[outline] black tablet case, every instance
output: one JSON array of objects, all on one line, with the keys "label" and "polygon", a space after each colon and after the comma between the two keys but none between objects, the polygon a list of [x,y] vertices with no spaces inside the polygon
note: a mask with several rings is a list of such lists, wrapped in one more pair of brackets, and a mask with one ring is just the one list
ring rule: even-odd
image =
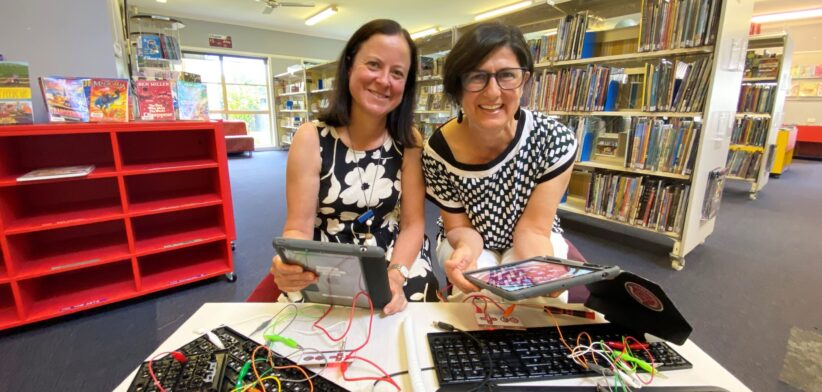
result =
[{"label": "black tablet case", "polygon": [[693,329],[681,314],[659,285],[629,272],[623,272],[613,279],[596,282],[586,285],[590,292],[590,296],[584,305],[603,314],[606,320],[630,329],[639,333],[648,333],[655,336],[680,345],[686,341]]}]

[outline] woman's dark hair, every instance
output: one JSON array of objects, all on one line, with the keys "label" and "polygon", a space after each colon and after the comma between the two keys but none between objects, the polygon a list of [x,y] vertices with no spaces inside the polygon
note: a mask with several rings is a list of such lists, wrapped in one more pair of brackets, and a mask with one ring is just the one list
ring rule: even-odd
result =
[{"label": "woman's dark hair", "polygon": [[400,35],[404,38],[410,49],[410,67],[407,75],[402,99],[398,107],[389,113],[386,124],[391,137],[401,145],[418,147],[418,143],[413,131],[416,76],[418,58],[416,46],[411,38],[409,33],[396,22],[388,19],[377,19],[369,22],[359,28],[348,41],[338,60],[334,92],[328,108],[318,116],[320,120],[331,126],[346,126],[350,125],[352,98],[349,87],[349,73],[352,67],[355,56],[363,43],[376,34],[380,34],[392,36]]},{"label": "woman's dark hair", "polygon": [[517,58],[520,66],[526,68],[529,73],[533,74],[534,70],[533,58],[522,33],[518,27],[496,22],[484,22],[471,27],[458,41],[446,57],[444,68],[443,87],[445,92],[455,103],[459,105],[463,92],[461,78],[465,73],[476,70],[485,58],[496,49],[507,46],[511,49]]}]

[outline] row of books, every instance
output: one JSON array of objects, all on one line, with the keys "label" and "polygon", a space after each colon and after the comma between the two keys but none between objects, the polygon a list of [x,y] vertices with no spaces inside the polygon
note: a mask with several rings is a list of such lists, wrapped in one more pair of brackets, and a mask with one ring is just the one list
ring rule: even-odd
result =
[{"label": "row of books", "polygon": [[677,181],[646,176],[627,175],[596,170],[591,172],[585,171],[574,171],[569,188],[569,199],[579,192],[584,196],[584,207],[586,212],[622,222],[663,232],[681,233],[690,188],[689,184]]},{"label": "row of books", "polygon": [[770,126],[770,119],[765,118],[745,116],[736,120],[736,124],[731,136],[731,144],[741,144],[755,146],[764,146]]},{"label": "row of books", "polygon": [[4,61],[0,61],[0,124],[29,124],[33,122],[33,114],[29,70],[28,63],[22,62]]},{"label": "row of books", "polygon": [[574,131],[580,146],[577,152],[576,161],[594,161],[619,165],[628,168],[686,175],[692,172],[695,163],[702,123],[700,122],[676,118],[667,121],[643,117],[635,117],[628,119],[619,118],[578,117],[568,119],[566,124]]},{"label": "row of books", "polygon": [[644,0],[641,16],[641,29],[639,47],[640,52],[685,48],[711,45],[715,42],[721,8],[721,0]]},{"label": "row of books", "polygon": [[445,56],[438,57],[426,56],[420,56],[419,61],[419,66],[418,77],[421,78],[442,77],[445,58]]},{"label": "row of books", "polygon": [[420,86],[419,93],[417,97],[417,101],[416,110],[421,111],[450,111],[452,107],[451,101],[447,97],[444,92],[442,84],[429,84]]},{"label": "row of books", "polygon": [[695,162],[701,128],[701,122],[675,118],[666,123],[662,120],[646,118],[634,118],[634,123],[630,131],[626,151],[625,166],[630,168],[681,174],[686,175],[691,174]]},{"label": "row of books", "polygon": [[661,59],[657,62],[650,62],[645,64],[645,77],[643,110],[650,111],[683,112],[702,111],[710,78],[711,56],[700,56],[690,61]]},{"label": "row of books", "polygon": [[766,113],[770,112],[776,98],[777,88],[776,84],[759,84],[743,83],[740,93],[737,110],[739,112],[743,112]]},{"label": "row of books", "polygon": [[726,166],[728,170],[728,175],[748,179],[757,179],[758,171],[763,155],[761,152],[755,152],[740,150],[729,150]]},{"label": "row of books", "polygon": [[781,55],[775,53],[771,53],[765,50],[763,54],[757,54],[755,50],[749,50],[746,54],[746,59],[744,75],[745,77],[760,78],[777,78],[779,71],[779,64],[781,59]]},{"label": "row of books", "polygon": [[[564,68],[555,73],[549,73],[544,71],[540,74],[535,75],[527,85],[523,94],[523,105],[541,111],[599,111],[606,110],[606,101],[612,68],[595,65],[589,65],[584,68]],[[607,110],[614,110],[613,106]]]},{"label": "row of books", "polygon": [[544,47],[544,52],[547,59],[554,61],[571,60],[583,58],[591,56],[583,56],[583,46],[589,21],[589,16],[587,10],[573,15],[568,15],[560,19],[557,28],[556,34],[547,37]]},{"label": "row of books", "polygon": [[134,94],[136,98],[136,118],[128,114],[131,110],[130,99],[130,82],[125,79],[87,78],[75,77],[41,77],[39,81],[51,122],[126,122],[134,118],[141,120],[209,120],[206,85],[182,81],[173,84],[167,80],[138,80],[134,82]]},{"label": "row of books", "polygon": [[162,34],[138,33],[138,39],[136,40],[137,46],[137,55],[138,61],[153,60],[179,60],[182,58],[180,46],[178,40],[173,36]]}]

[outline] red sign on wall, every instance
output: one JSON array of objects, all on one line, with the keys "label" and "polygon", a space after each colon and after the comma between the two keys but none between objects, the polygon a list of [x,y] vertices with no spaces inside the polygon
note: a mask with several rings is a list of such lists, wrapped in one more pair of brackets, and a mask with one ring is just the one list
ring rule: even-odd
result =
[{"label": "red sign on wall", "polygon": [[211,34],[209,37],[209,46],[213,47],[232,48],[232,40],[230,36],[222,35]]}]

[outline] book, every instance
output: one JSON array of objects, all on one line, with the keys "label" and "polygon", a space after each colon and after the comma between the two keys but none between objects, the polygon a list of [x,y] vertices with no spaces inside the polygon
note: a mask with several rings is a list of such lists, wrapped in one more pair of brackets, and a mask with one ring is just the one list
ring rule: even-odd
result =
[{"label": "book", "polygon": [[41,77],[39,81],[49,115],[49,121],[54,122],[89,122],[89,117],[88,96],[84,84],[89,78],[46,77]]},{"label": "book", "polygon": [[171,82],[167,80],[137,80],[135,83],[135,94],[137,98],[138,116],[139,120],[175,120],[175,114],[171,86]]},{"label": "book", "polygon": [[70,178],[87,176],[89,174],[95,169],[95,165],[83,165],[81,166],[71,166],[47,168],[34,170],[27,173],[17,178],[17,182],[23,182],[45,180],[63,178]]},{"label": "book", "polygon": [[31,124],[33,121],[33,115],[30,82],[28,63],[22,62],[0,61],[0,124]]},{"label": "book", "polygon": [[715,217],[718,211],[722,196],[727,170],[726,168],[718,168],[713,170],[709,173],[708,184],[704,198],[701,219],[704,221],[709,220]]},{"label": "book", "polygon": [[178,81],[176,84],[178,107],[178,118],[181,120],[209,120],[208,101],[206,85],[199,83],[194,83],[182,81]]},{"label": "book", "polygon": [[153,34],[141,34],[139,40],[137,41],[138,45],[138,56],[144,59],[163,59],[163,41],[161,36]]},{"label": "book", "polygon": [[89,105],[89,117],[90,121],[103,122],[128,122],[128,115],[129,81],[126,79],[109,79],[95,78],[90,80]]}]

